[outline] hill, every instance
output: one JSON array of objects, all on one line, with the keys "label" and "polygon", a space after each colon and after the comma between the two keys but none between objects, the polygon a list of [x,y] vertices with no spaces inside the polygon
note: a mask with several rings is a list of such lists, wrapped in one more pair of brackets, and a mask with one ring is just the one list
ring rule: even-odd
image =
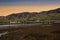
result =
[{"label": "hill", "polygon": [[55,9],[47,11],[37,12],[27,12],[17,13],[13,13],[4,17],[0,17],[0,23],[5,23],[3,24],[7,23],[6,24],[8,23],[9,25],[9,21],[11,23],[25,23],[30,22],[28,23],[33,22],[38,22],[46,20],[60,20],[60,8]]},{"label": "hill", "polygon": [[[59,24],[42,24],[41,25],[39,24],[39,25],[34,25],[34,26],[25,26],[25,27],[18,27],[18,28],[8,28],[8,29],[0,29],[1,32],[4,32],[7,31],[7,34],[3,35],[0,37],[0,40],[60,40],[60,23]],[[10,24],[9,22],[17,22],[18,23],[18,22],[25,23],[28,21],[30,22],[30,21],[37,22],[37,19],[39,23],[40,21],[45,21],[45,20],[51,21],[51,20],[59,20],[60,21],[60,8],[57,9],[49,10],[49,11],[42,11],[42,12],[39,12],[37,13],[37,12],[23,12],[23,13],[16,13],[16,14],[11,14],[1,18],[0,20],[0,23],[2,23],[2,24]],[[2,18],[4,18],[2,19]],[[3,20],[3,19],[5,19]]]},{"label": "hill", "polygon": [[[5,16],[9,19],[14,18],[12,17],[21,18],[27,18],[36,17],[40,17],[42,15],[43,17],[43,15],[54,14],[52,13],[57,14],[59,14],[60,12],[60,8],[58,8],[56,9],[51,10],[47,11],[37,12],[27,12],[17,13],[11,14],[7,16]],[[51,16],[52,15],[50,15],[50,16]]]}]

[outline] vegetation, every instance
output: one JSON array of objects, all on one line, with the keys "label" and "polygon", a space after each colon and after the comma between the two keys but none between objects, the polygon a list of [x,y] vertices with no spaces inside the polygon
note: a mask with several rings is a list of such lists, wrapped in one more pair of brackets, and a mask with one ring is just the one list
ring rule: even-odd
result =
[{"label": "vegetation", "polygon": [[[26,12],[14,14],[9,15],[4,17],[0,17],[0,24],[8,24],[12,22],[13,23],[21,23],[34,22],[38,22],[36,21],[40,22],[38,21],[50,20],[60,20],[60,8],[58,8],[56,9],[47,11],[43,12],[45,11],[39,13],[37,12],[31,12],[33,13]],[[2,20],[2,21],[1,22],[1,20]]]},{"label": "vegetation", "polygon": [[0,38],[0,40],[60,40],[60,35],[59,37],[60,33],[60,24],[54,24],[49,26],[47,25],[36,25],[28,27],[22,27],[16,28],[4,29],[4,31],[8,31],[8,34],[4,35],[3,34]]},{"label": "vegetation", "polygon": [[[31,26],[27,26],[21,27],[22,26],[15,28],[12,27],[11,29],[10,27],[5,29],[0,29],[0,33],[7,32],[7,34],[1,36],[0,39],[1,40],[60,40],[60,23],[58,24],[40,24]],[[30,23],[31,22],[37,22],[48,20],[48,21],[55,20],[60,20],[60,8],[56,9],[47,11],[39,12],[41,13],[33,12],[32,13],[26,12],[16,14],[12,14],[4,17],[0,17],[0,24],[5,24],[18,23],[23,23],[24,24],[28,22]],[[43,23],[44,22],[42,22],[42,23]]]},{"label": "vegetation", "polygon": [[9,24],[9,20],[2,20],[4,19],[0,20],[0,25],[7,24]]}]

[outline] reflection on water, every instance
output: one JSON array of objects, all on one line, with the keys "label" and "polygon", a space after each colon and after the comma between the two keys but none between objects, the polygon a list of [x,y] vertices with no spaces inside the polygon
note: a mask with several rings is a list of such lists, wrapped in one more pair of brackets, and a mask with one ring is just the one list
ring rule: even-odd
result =
[{"label": "reflection on water", "polygon": [[19,27],[30,26],[35,25],[39,25],[39,23],[37,24],[16,24],[4,25],[0,25],[0,28],[4,28],[15,27]]},{"label": "reflection on water", "polygon": [[[10,28],[15,27],[23,27],[28,26],[39,25],[37,24],[11,24],[9,25],[0,25],[0,29]],[[0,33],[0,37],[3,35],[7,34],[9,32],[2,32],[4,33]]]},{"label": "reflection on water", "polygon": [[0,33],[0,37],[3,35],[7,34],[9,32],[3,32],[5,33]]}]

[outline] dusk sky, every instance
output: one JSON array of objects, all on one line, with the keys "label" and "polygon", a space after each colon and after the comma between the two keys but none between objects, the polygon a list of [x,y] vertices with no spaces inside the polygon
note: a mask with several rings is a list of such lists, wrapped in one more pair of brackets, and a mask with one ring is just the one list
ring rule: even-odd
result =
[{"label": "dusk sky", "polygon": [[4,16],[8,15],[12,13],[25,12],[36,12],[45,11],[57,8],[60,8],[60,0],[0,0],[0,16]]}]

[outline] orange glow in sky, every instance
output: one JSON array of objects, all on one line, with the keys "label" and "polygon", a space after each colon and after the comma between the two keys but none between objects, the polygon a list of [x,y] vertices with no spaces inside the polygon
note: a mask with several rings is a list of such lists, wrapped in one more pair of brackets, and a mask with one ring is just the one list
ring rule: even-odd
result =
[{"label": "orange glow in sky", "polygon": [[13,13],[26,12],[36,12],[45,11],[57,8],[60,8],[60,5],[32,5],[22,6],[18,5],[12,6],[6,6],[2,5],[4,6],[0,6],[0,16],[5,16]]}]

